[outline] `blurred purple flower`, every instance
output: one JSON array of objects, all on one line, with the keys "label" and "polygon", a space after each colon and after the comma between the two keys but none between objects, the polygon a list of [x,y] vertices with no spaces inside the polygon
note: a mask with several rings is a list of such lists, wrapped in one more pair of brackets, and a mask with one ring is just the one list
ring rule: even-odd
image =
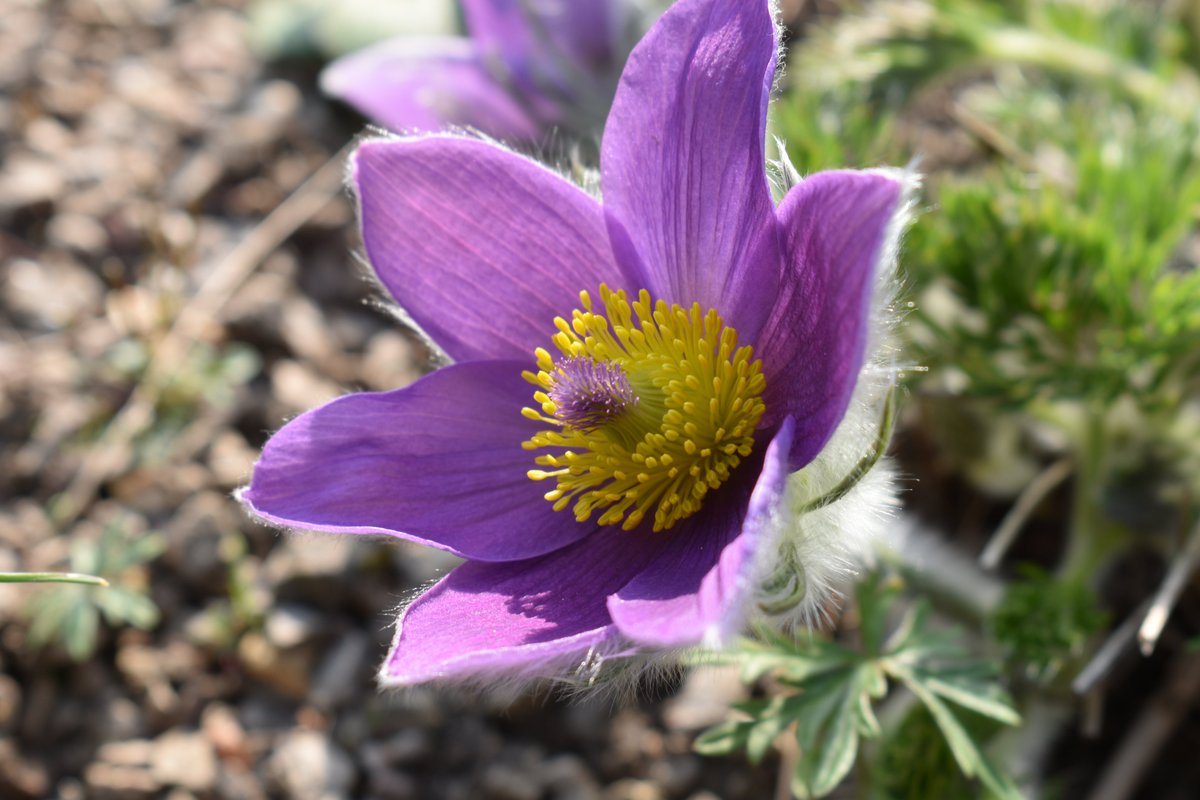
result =
[{"label": "blurred purple flower", "polygon": [[591,0],[569,4],[566,0],[461,0],[469,37],[424,38],[402,37],[386,41],[336,60],[320,78],[323,91],[352,105],[369,118],[397,132],[435,131],[453,126],[474,128],[494,137],[509,140],[536,140],[551,128],[564,128],[577,134],[598,133],[609,107],[636,21],[631,0]]},{"label": "blurred purple flower", "polygon": [[764,170],[765,124],[779,40],[768,0],[682,0],[664,15],[630,57],[607,122],[601,160],[604,205],[556,173],[488,142],[452,135],[369,141],[352,160],[365,248],[381,283],[454,362],[399,391],[345,396],[290,422],[268,442],[242,499],[253,512],[271,523],[334,532],[388,534],[446,549],[468,560],[406,607],[381,677],[389,685],[474,676],[553,676],[604,658],[727,641],[743,627],[756,584],[769,569],[786,478],[820,454],[844,416],[864,362],[875,273],[893,253],[905,181],[895,173],[835,171],[804,178],[775,206]]}]

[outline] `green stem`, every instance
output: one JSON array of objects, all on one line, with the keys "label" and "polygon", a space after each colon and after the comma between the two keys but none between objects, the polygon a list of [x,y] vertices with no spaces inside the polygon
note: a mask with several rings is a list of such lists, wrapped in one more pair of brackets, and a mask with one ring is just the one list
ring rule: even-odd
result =
[{"label": "green stem", "polygon": [[105,587],[109,585],[108,581],[100,577],[75,573],[66,573],[45,572],[41,573],[0,573],[0,583],[69,583]]},{"label": "green stem", "polygon": [[897,406],[896,387],[892,386],[886,395],[879,431],[870,448],[838,485],[823,495],[810,501],[796,509],[795,513],[800,516],[833,504],[844,498],[878,463],[886,452],[894,432]]},{"label": "green stem", "polygon": [[1057,572],[1059,578],[1066,582],[1085,583],[1096,576],[1098,571],[1119,543],[1114,531],[1105,522],[1101,511],[1100,494],[1102,486],[1105,451],[1104,412],[1098,408],[1086,408],[1085,426],[1079,448],[1067,542]]}]

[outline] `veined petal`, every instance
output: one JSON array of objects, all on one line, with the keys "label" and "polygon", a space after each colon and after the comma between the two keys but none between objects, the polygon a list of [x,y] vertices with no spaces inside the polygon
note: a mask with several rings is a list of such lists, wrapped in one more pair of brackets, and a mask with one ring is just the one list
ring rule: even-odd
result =
[{"label": "veined petal", "polygon": [[796,429],[790,460],[791,470],[801,468],[820,452],[843,417],[863,363],[870,322],[869,313],[878,262],[883,254],[885,235],[899,209],[904,186],[898,176],[882,172],[832,171],[814,174],[789,191],[777,211],[785,238],[788,270],[773,311],[755,354],[763,359],[767,387],[764,396],[767,410],[762,423],[770,424],[788,415],[796,419]]},{"label": "veined petal", "polygon": [[682,0],[671,7],[634,50],[624,70],[604,136],[601,161],[605,204],[615,251],[627,273],[644,272],[651,293],[685,307],[694,302],[720,311],[726,323],[737,329],[743,341],[754,342],[777,290],[781,269],[779,239],[764,165],[766,111],[775,67],[777,38],[768,0]]},{"label": "veined petal", "polygon": [[553,334],[553,319],[577,306],[581,289],[594,289],[603,281],[614,287],[625,285],[613,261],[599,203],[558,175],[532,161],[486,142],[447,135],[403,140],[366,142],[357,150],[352,163],[366,253],[380,280],[409,315],[454,359],[527,358]]},{"label": "veined petal", "polygon": [[587,535],[595,526],[577,523],[571,514],[555,512],[542,496],[547,489],[526,477],[534,459],[520,444],[539,426],[520,415],[531,394],[519,362],[472,362],[445,367],[395,392],[348,395],[294,419],[268,441],[242,499],[256,515],[277,524],[331,532],[390,534],[484,561],[504,561],[528,558],[556,550]]},{"label": "veined petal", "polygon": [[379,43],[336,60],[321,73],[322,91],[351,105],[368,118],[397,132],[438,131],[450,126],[473,127],[499,139],[530,140],[539,137],[540,127],[488,69],[482,56],[470,41],[462,38],[428,39],[422,40],[405,37]]},{"label": "veined petal", "polygon": [[484,674],[494,678],[515,673],[525,677],[560,676],[584,665],[591,655],[618,655],[625,654],[606,607],[606,597],[616,591],[660,552],[663,538],[609,528],[598,532],[577,543],[537,559],[499,564],[469,562],[454,569],[447,577],[414,601],[403,613],[393,646],[380,674],[384,684],[407,684]]},{"label": "veined petal", "polygon": [[678,532],[672,530],[669,544],[651,565],[609,599],[608,608],[619,630],[635,642],[662,647],[679,646],[701,642],[714,647],[728,642],[742,627],[746,602],[753,588],[758,551],[768,535],[782,497],[788,473],[787,456],[791,447],[793,424],[788,418],[765,450],[759,472],[750,463],[741,467],[751,475],[711,498],[705,512],[680,524]]}]

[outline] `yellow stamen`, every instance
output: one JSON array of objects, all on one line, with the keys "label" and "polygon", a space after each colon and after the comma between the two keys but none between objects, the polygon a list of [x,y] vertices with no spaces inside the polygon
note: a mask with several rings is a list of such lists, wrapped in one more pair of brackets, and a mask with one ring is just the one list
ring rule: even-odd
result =
[{"label": "yellow stamen", "polygon": [[556,317],[552,341],[560,356],[539,347],[534,353],[538,371],[523,371],[524,378],[536,387],[535,406],[522,409],[523,416],[553,426],[522,443],[525,450],[554,449],[535,456],[538,468],[527,473],[532,480],[556,479],[556,488],[545,495],[557,511],[571,506],[577,521],[586,521],[599,511],[598,523],[632,529],[652,514],[654,531],[665,530],[699,510],[707,493],[720,487],[753,448],[755,430],[764,410],[765,378],[750,346],[738,347],[737,331],[724,325],[716,311],[654,302],[644,289],[631,306],[624,291],[613,292],[601,284],[599,294],[603,310],[596,312],[589,292],[580,292],[581,310],[574,310],[570,321]]}]

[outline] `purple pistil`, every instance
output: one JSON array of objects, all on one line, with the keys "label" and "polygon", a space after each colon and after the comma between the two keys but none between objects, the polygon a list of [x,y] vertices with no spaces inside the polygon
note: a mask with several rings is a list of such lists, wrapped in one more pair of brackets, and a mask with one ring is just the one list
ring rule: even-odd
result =
[{"label": "purple pistil", "polygon": [[554,387],[547,393],[556,407],[555,417],[567,426],[581,431],[592,431],[612,421],[637,404],[638,400],[622,367],[612,362],[599,362],[587,357],[570,357],[560,362],[554,376]]}]

